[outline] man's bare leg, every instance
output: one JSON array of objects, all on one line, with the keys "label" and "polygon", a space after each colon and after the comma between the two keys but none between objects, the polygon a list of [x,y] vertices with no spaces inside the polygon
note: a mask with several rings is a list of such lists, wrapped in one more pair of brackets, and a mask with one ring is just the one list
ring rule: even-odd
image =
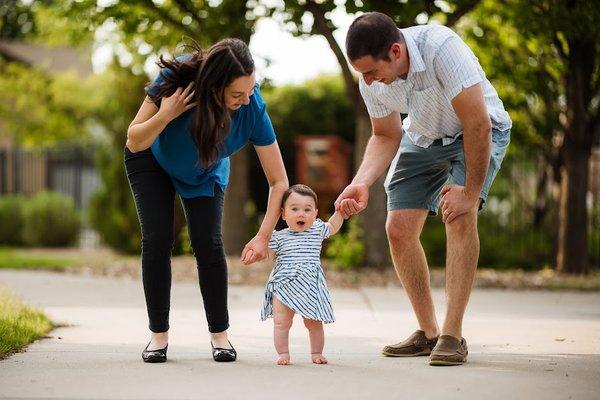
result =
[{"label": "man's bare leg", "polygon": [[439,336],[439,328],[437,323],[433,301],[431,295],[429,271],[425,254],[419,239],[421,232],[428,214],[426,209],[401,209],[388,212],[386,227],[393,262],[398,276],[410,300],[421,330],[425,332],[426,338],[433,338]]},{"label": "man's bare leg", "polygon": [[451,222],[446,224],[447,245],[446,266],[446,288],[447,310],[441,334],[454,336],[460,340],[462,336],[462,326],[463,318],[470,295],[476,271],[479,254],[479,240],[477,226],[477,209],[460,216]]}]

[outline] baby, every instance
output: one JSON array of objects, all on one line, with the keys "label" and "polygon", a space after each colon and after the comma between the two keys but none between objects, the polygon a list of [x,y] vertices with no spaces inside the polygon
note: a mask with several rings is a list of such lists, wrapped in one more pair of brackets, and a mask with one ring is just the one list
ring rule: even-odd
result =
[{"label": "baby", "polygon": [[323,322],[330,323],[335,322],[329,293],[320,261],[321,242],[340,230],[344,218],[336,211],[327,223],[317,218],[317,197],[314,191],[305,185],[298,184],[291,187],[284,193],[282,204],[282,218],[287,224],[289,228],[274,232],[269,243],[269,260],[275,259],[276,263],[266,285],[264,302],[261,314],[261,321],[274,317],[274,345],[278,354],[277,365],[290,365],[288,338],[294,315],[298,313],[303,317],[305,325],[309,332],[310,347],[312,362],[318,364],[327,364],[327,359],[323,356],[324,340]]}]

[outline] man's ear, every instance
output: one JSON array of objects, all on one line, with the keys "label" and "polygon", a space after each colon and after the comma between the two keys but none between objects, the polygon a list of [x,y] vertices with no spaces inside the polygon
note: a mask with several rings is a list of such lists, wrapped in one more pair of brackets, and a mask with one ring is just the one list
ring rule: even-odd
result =
[{"label": "man's ear", "polygon": [[404,49],[401,43],[393,43],[390,48],[389,54],[388,54],[391,60],[395,60],[400,59],[404,50]]}]

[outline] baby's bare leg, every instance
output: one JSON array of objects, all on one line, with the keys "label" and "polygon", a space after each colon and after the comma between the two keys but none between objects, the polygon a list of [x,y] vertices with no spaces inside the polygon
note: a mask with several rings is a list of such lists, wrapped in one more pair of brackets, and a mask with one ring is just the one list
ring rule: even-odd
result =
[{"label": "baby's bare leg", "polygon": [[304,323],[309,332],[310,345],[311,351],[311,356],[313,363],[320,364],[326,364],[327,360],[322,354],[324,346],[324,334],[323,323],[320,321],[308,319],[304,318]]},{"label": "baby's bare leg", "polygon": [[286,365],[290,364],[289,343],[289,331],[293,322],[294,312],[277,298],[276,296],[273,296],[274,335],[274,342],[275,348],[279,356],[276,362],[279,365]]}]

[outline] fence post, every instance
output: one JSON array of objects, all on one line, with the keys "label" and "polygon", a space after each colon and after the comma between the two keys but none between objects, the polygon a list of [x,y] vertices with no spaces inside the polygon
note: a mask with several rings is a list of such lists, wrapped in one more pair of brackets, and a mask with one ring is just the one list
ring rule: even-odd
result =
[{"label": "fence post", "polygon": [[7,150],[5,149],[0,149],[0,172],[1,170],[0,179],[0,193],[2,194],[6,194],[7,192],[7,181],[8,177],[7,168]]},{"label": "fence post", "polygon": [[13,191],[15,194],[19,194],[21,190],[21,176],[20,172],[21,168],[21,152],[19,146],[15,146],[13,152],[14,150],[13,157]]}]

